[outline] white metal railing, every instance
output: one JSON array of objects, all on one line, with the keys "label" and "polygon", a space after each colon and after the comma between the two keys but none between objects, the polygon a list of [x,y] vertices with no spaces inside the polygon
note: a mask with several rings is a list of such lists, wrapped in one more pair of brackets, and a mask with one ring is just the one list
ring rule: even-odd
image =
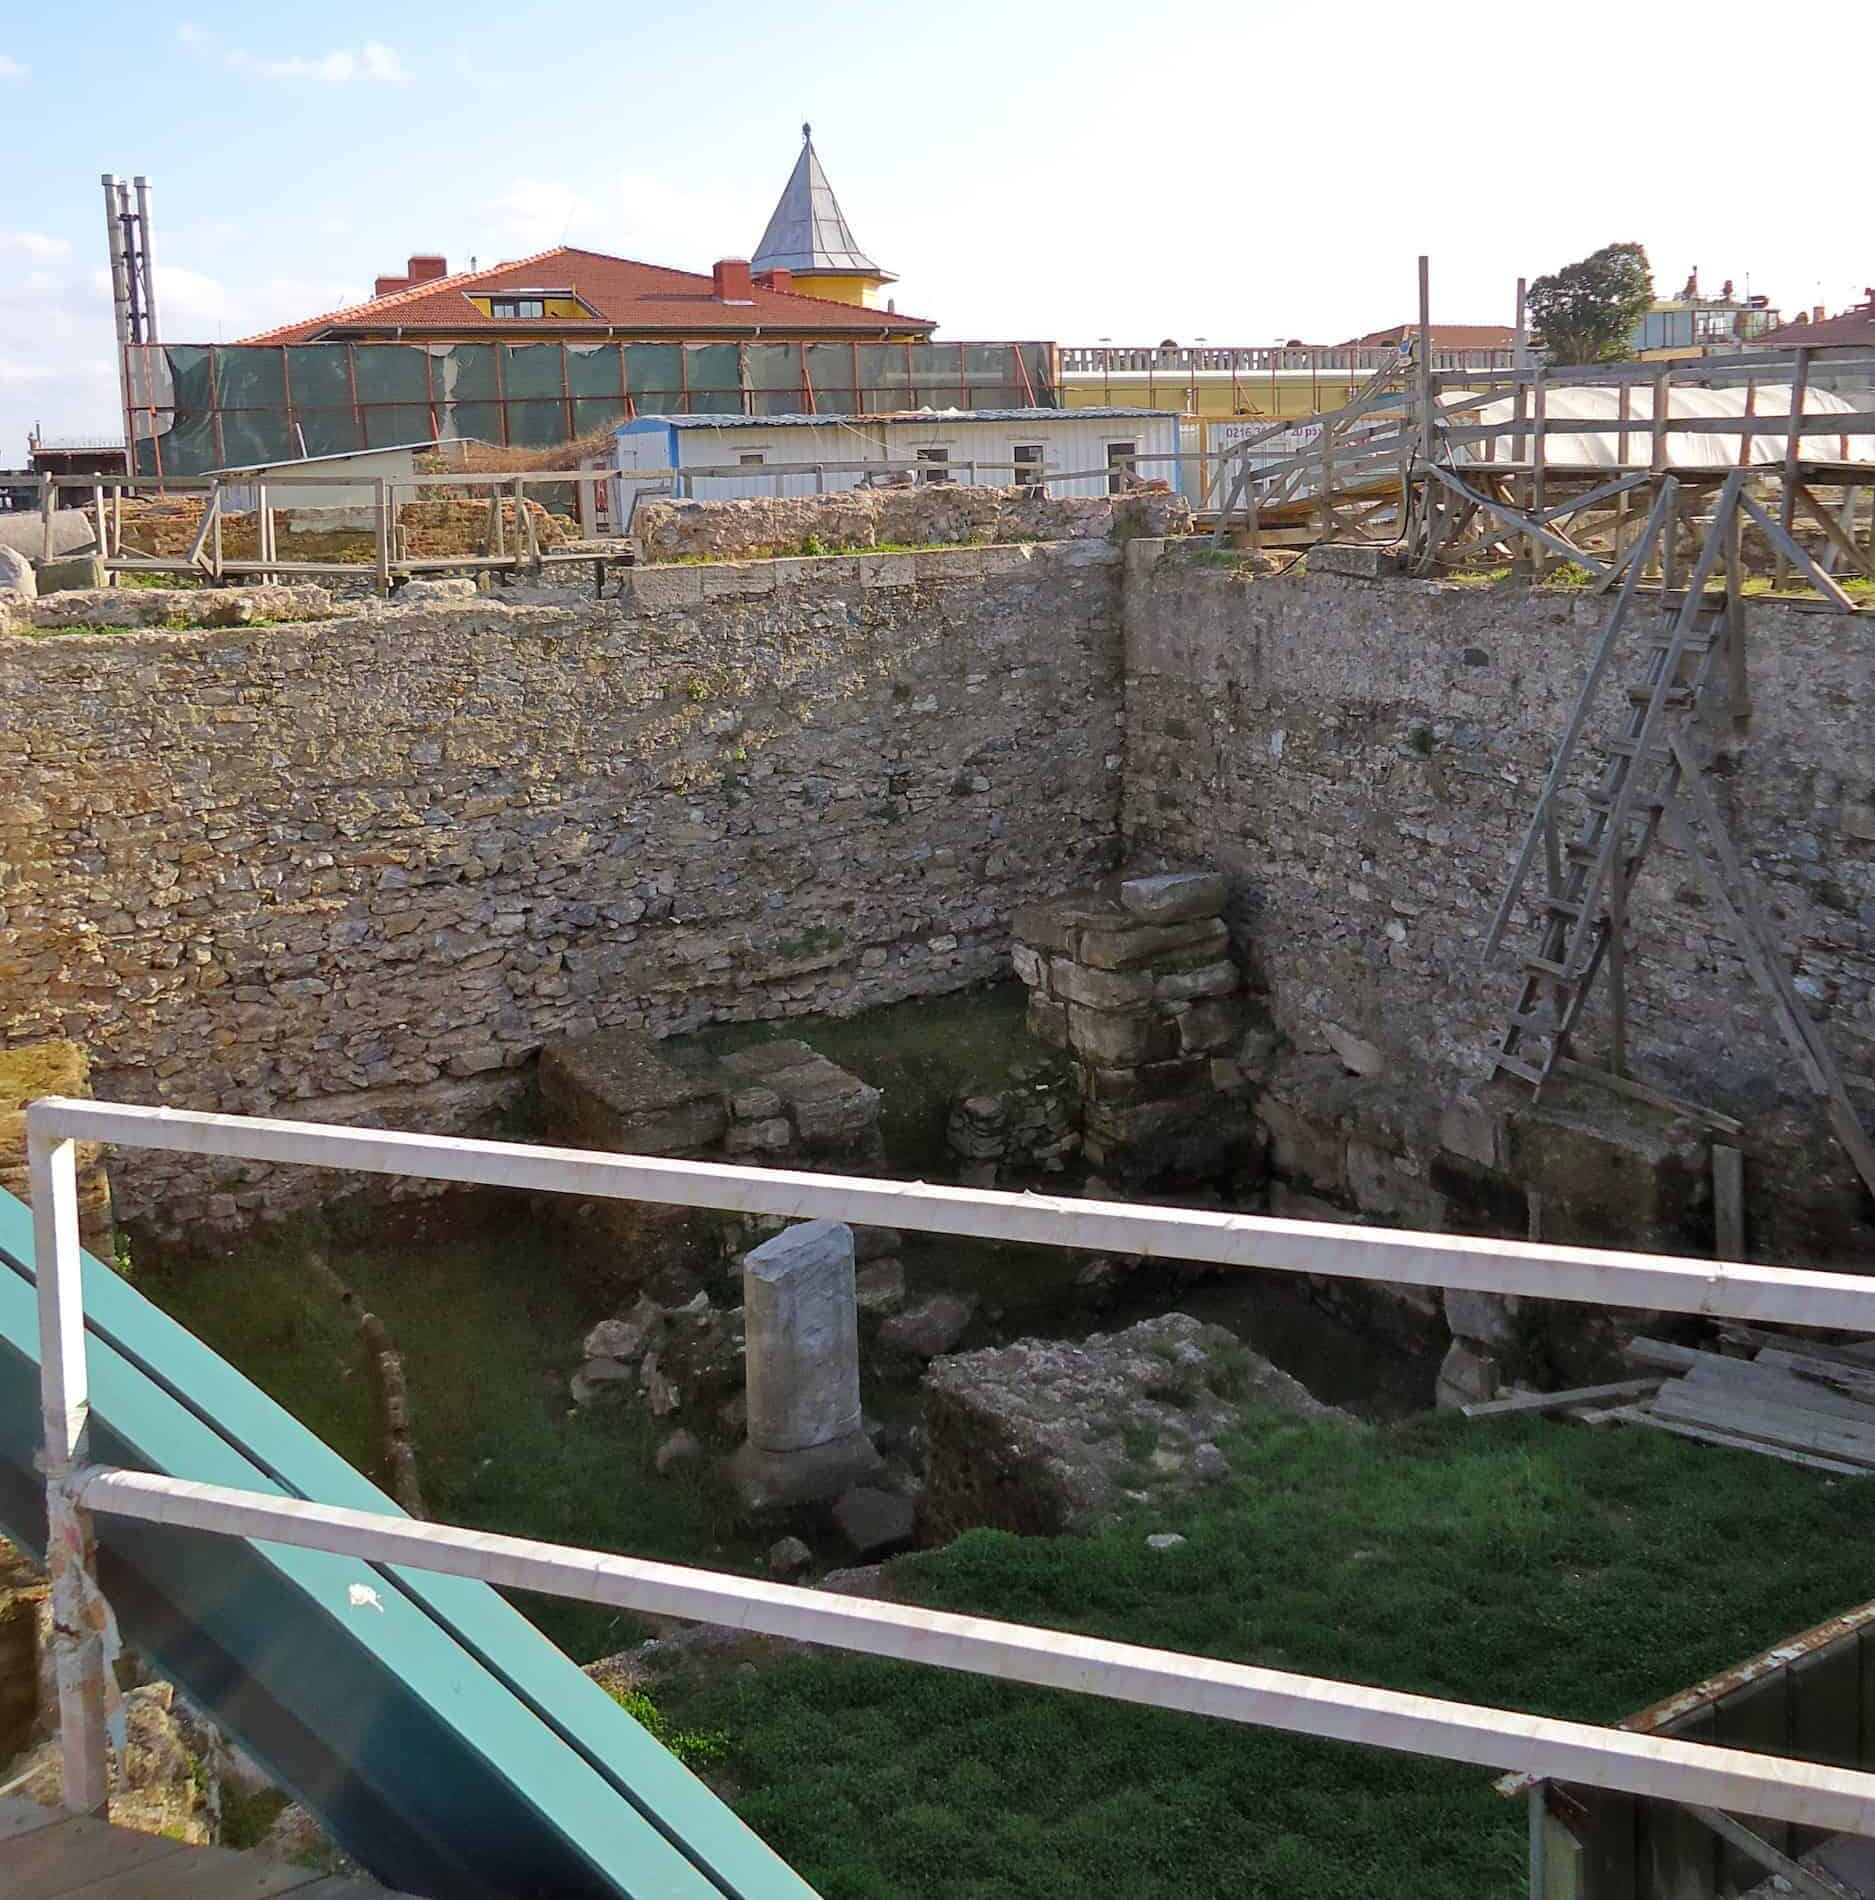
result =
[{"label": "white metal railing", "polygon": [[92,1518],[109,1515],[280,1542],[1015,1681],[1839,1831],[1875,1833],[1875,1774],[889,1603],[90,1464],[74,1144],[81,1141],[605,1198],[867,1224],[1272,1269],[1875,1332],[1875,1277],[1113,1203],[46,1098],[27,1110],[41,1348],[49,1552],[67,1806],[101,1812],[107,1804],[103,1611],[93,1563]]}]

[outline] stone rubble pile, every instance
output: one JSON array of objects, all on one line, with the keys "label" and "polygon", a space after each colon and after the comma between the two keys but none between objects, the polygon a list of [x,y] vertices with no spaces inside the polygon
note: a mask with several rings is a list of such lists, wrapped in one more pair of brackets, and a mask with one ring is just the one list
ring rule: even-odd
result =
[{"label": "stone rubble pile", "polygon": [[1003,1086],[981,1081],[967,1086],[952,1104],[947,1123],[947,1144],[959,1160],[959,1180],[967,1186],[994,1187],[1001,1178],[1062,1171],[1079,1148],[1077,1088],[1071,1065],[1057,1057],[1044,1056],[1017,1062]]},{"label": "stone rubble pile", "polygon": [[725,560],[957,544],[971,545],[1183,535],[1191,530],[1192,510],[1183,497],[1158,489],[1118,496],[1050,497],[1026,488],[946,483],[845,490],[820,496],[713,501],[646,500],[633,516],[634,538],[646,563],[705,558]]},{"label": "stone rubble pile", "polygon": [[976,1525],[1041,1536],[1084,1531],[1133,1502],[1170,1500],[1229,1475],[1229,1462],[1216,1440],[1240,1424],[1245,1405],[1272,1407],[1305,1418],[1347,1420],[1286,1373],[1243,1346],[1224,1329],[1176,1312],[1078,1343],[1040,1338],[934,1360],[925,1380],[929,1458],[925,1507],[928,1534],[939,1541]]},{"label": "stone rubble pile", "polygon": [[1031,1033],[1073,1058],[1082,1094],[1084,1151],[1090,1164],[1118,1180],[1141,1181],[1169,1173],[1199,1175],[1225,1169],[1250,1142],[1243,1072],[1231,1055],[1247,1027],[1243,984],[1221,915],[1227,890],[1221,873],[1191,872],[1122,879],[1112,895],[1098,893],[1024,907],[1014,918],[1016,972],[1029,988],[1028,1023]]},{"label": "stone rubble pile", "polygon": [[846,1169],[877,1164],[881,1092],[795,1039],[777,1039],[721,1056],[626,1028],[546,1043],[540,1057],[540,1087],[553,1133],[582,1145],[618,1152],[791,1164],[804,1157],[837,1155]]}]

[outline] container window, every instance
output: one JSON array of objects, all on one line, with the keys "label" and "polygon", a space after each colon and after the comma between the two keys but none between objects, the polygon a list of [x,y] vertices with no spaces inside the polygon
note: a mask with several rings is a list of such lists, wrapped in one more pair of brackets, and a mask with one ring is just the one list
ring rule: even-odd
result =
[{"label": "container window", "polygon": [[949,447],[922,447],[916,450],[916,459],[922,465],[920,478],[923,485],[940,485],[949,483],[954,479],[949,472]]},{"label": "container window", "polygon": [[1044,462],[1044,449],[1042,444],[1016,444],[1012,452],[1015,485],[1026,495],[1041,494]]},{"label": "container window", "polygon": [[1137,440],[1109,441],[1106,447],[1106,459],[1108,471],[1108,494],[1119,494],[1125,492],[1136,472]]}]

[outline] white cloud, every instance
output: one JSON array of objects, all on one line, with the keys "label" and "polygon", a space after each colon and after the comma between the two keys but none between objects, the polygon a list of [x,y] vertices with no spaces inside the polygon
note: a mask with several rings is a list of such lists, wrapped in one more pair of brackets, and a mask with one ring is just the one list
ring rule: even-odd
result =
[{"label": "white cloud", "polygon": [[518,177],[490,201],[491,233],[504,250],[520,255],[563,243],[578,244],[654,264],[699,271],[720,257],[746,255],[760,236],[759,224],[751,230],[747,204],[712,196],[641,173],[623,173],[591,195],[565,178]]},{"label": "white cloud", "polygon": [[4,54],[0,54],[0,80],[23,79],[28,76],[31,67]]},{"label": "white cloud", "polygon": [[521,252],[530,252],[566,241],[575,226],[584,224],[594,211],[590,201],[565,181],[538,179],[522,176],[492,200],[493,231],[504,242],[516,245]]},{"label": "white cloud", "polygon": [[342,48],[318,55],[261,56],[241,48],[225,48],[217,35],[193,23],[183,22],[176,31],[179,41],[209,59],[218,59],[229,68],[270,80],[305,81],[334,86],[354,83],[401,84],[406,77],[398,51],[382,42],[370,39],[356,49]]},{"label": "white cloud", "polygon": [[19,255],[41,259],[63,257],[70,254],[71,246],[67,240],[41,233],[29,231],[0,231],[0,255]]},{"label": "white cloud", "polygon": [[239,49],[226,53],[226,63],[233,68],[253,73],[262,78],[281,80],[308,80],[334,86],[356,82],[399,84],[406,78],[397,51],[379,41],[367,41],[356,51],[339,49],[317,56],[260,57]]},{"label": "white cloud", "polygon": [[626,172],[615,180],[617,210],[611,214],[606,247],[640,261],[705,272],[716,259],[749,255],[760,238],[766,207],[750,229],[748,205],[739,200],[699,193],[663,178]]}]

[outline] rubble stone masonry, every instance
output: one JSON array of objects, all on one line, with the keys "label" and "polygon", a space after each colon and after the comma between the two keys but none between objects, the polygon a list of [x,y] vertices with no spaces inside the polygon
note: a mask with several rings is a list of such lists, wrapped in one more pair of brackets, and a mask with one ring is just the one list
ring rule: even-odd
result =
[{"label": "rubble stone masonry", "polygon": [[[637,569],[622,599],[362,605],[314,623],[4,636],[0,653],[0,1044],[67,1038],[85,1048],[99,1097],[448,1130],[484,1125],[528,1077],[543,1041],[621,1027],[665,1035],[724,1020],[845,1012],[1008,975],[1015,909],[1089,885],[1114,868],[1223,870],[1232,946],[1287,1042],[1266,1100],[1306,1114],[1322,1090],[1298,1080],[1309,1061],[1387,1096],[1402,1126],[1428,1135],[1475,1084],[1516,978],[1511,948],[1481,968],[1482,937],[1598,629],[1604,604],[1581,595],[1318,575],[1254,579],[1189,547],[1088,537],[1057,543]],[[1864,1112],[1875,1102],[1875,644],[1867,618],[1752,604],[1749,731],[1712,721],[1713,785]],[[1782,1187],[1844,1172],[1739,960],[1680,859],[1658,850],[1634,898],[1632,1053],[1642,1074],[1749,1123],[1741,1145],[1777,1159]],[[335,1183],[139,1156],[114,1170],[120,1218],[241,1220]],[[1498,1144],[1439,1139],[1470,1166],[1499,1165]]]},{"label": "rubble stone masonry", "polygon": [[[1117,843],[1121,705],[1119,549],[1089,542],[628,573],[625,598],[548,607],[481,602],[368,610],[318,624],[0,638],[0,1041],[69,1037],[88,1049],[100,1097],[445,1129],[474,1126],[504,1100],[545,1039],[623,1025],[667,1034],[716,1020],[844,1012],[1007,974],[1010,913],[1108,869]],[[231,1167],[208,1192],[198,1163],[125,1155],[115,1171],[119,1216],[228,1221],[276,1211],[332,1179]]]},{"label": "rubble stone masonry", "polygon": [[[1410,1093],[1431,1128],[1454,1091],[1474,1088],[1514,992],[1527,926],[1515,930],[1487,966],[1479,954],[1498,900],[1608,605],[1584,593],[1321,576],[1252,580],[1204,558],[1137,541],[1128,552],[1126,862],[1215,865],[1229,875],[1234,936],[1297,1057],[1386,1074],[1375,1086]],[[1868,619],[1760,600],[1748,608],[1749,725],[1739,734],[1722,704],[1701,733],[1714,758],[1708,780],[1760,888],[1800,992],[1822,1022],[1867,1121],[1875,1109],[1875,637]],[[1641,1075],[1747,1122],[1740,1146],[1781,1161],[1779,1191],[1806,1192],[1805,1173],[1827,1174],[1848,1209],[1867,1201],[1839,1151],[1818,1137],[1822,1119],[1735,948],[1709,908],[1691,863],[1661,842],[1632,900],[1630,1050]],[[1591,1011],[1583,1048],[1593,1054],[1608,1022],[1604,996]],[[1374,1062],[1347,1062],[1349,1046],[1375,1050]]]}]

